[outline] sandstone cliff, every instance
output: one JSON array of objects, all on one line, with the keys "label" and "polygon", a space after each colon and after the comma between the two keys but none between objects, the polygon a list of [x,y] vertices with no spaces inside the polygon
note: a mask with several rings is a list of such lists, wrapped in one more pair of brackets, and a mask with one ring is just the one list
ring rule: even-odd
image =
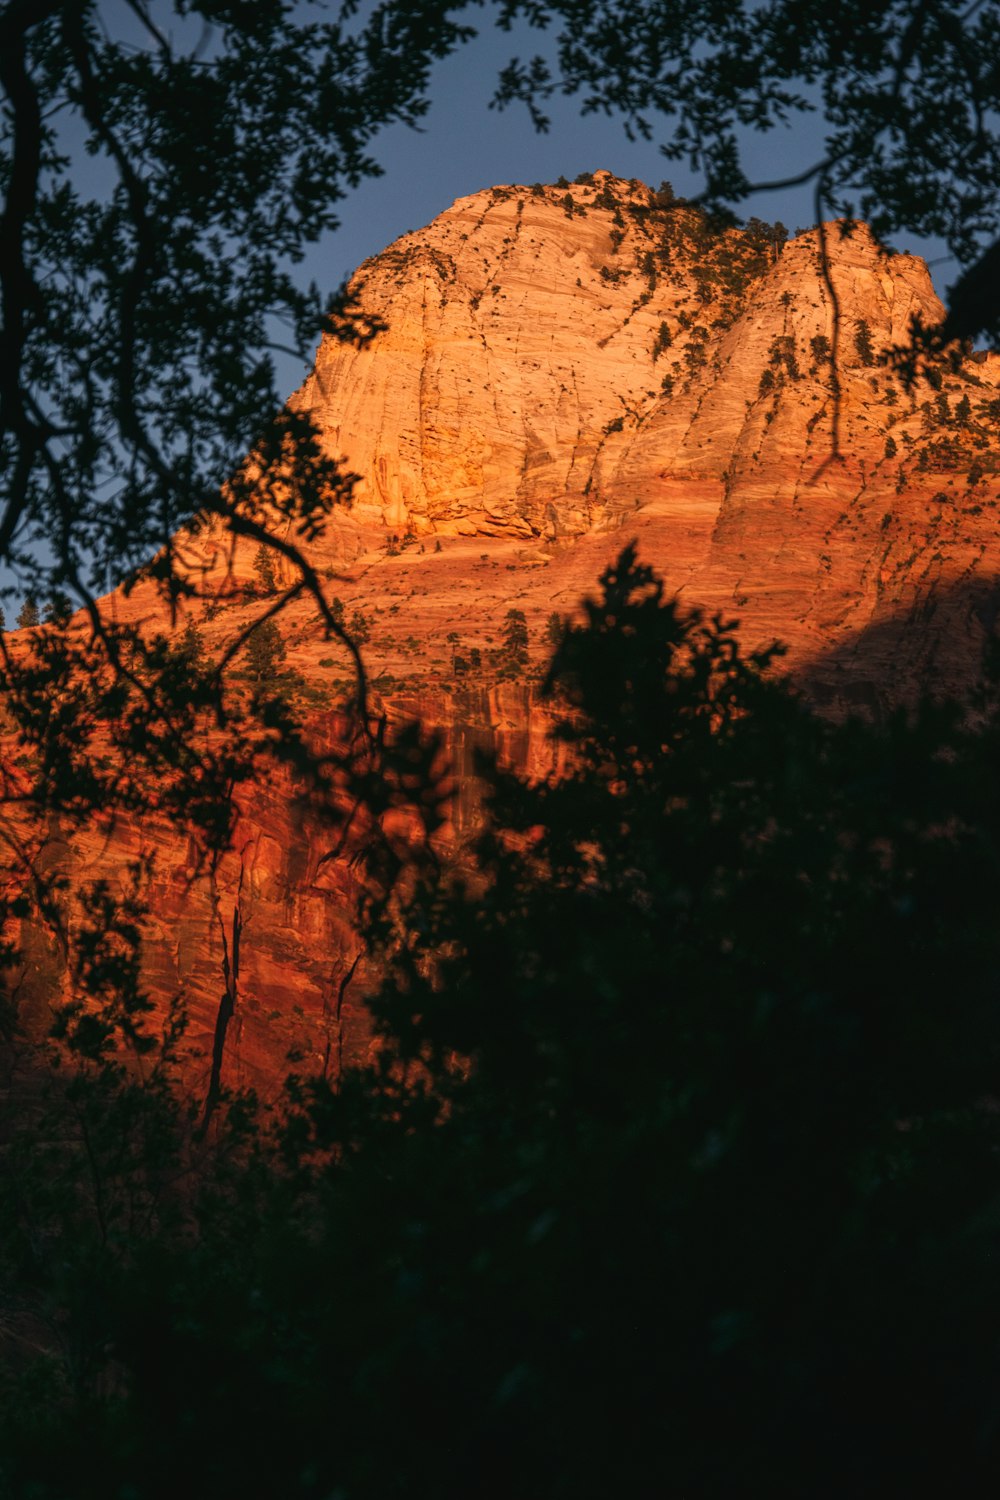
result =
[{"label": "sandstone cliff", "polygon": [[[542,661],[549,615],[571,614],[604,565],[630,537],[683,600],[740,618],[747,647],[785,640],[791,669],[827,711],[878,710],[926,685],[967,686],[1000,607],[998,357],[930,369],[909,392],[877,355],[905,341],[913,314],[933,322],[940,310],[923,262],[883,251],[862,226],[847,236],[829,227],[829,282],[821,268],[817,230],[779,246],[764,233],[715,232],[697,212],[603,173],[571,187],[505,187],[470,196],[360,269],[361,300],[387,327],[363,350],[326,340],[294,404],[315,414],[330,452],[360,476],[352,509],[339,515],[311,555],[348,617],[363,615],[373,687],[391,718],[417,715],[441,730],[459,773],[458,824],[475,816],[470,754],[477,744],[536,774],[553,766],[547,715],[530,680],[496,682],[496,655],[508,609],[524,612],[533,661]],[[349,919],[350,877],[281,777],[243,798],[233,848],[212,876],[195,875],[185,841],[163,822],[49,838],[48,856],[79,877],[117,869],[128,856],[157,851],[146,970],[154,994],[188,999],[194,1045],[207,1057],[218,1013],[225,936],[240,913],[242,964],[227,1043],[227,1078],[262,1078],[290,1046],[312,1064],[360,1054],[367,1042],[359,1001],[366,979]],[[207,591],[199,621],[208,651],[219,652],[257,613],[252,552],[208,533],[183,543]],[[349,682],[349,659],[324,638],[313,605],[296,600],[281,624],[320,731]],[[41,997],[58,982],[60,955],[44,934],[32,931],[26,989]],[[118,616],[163,623],[150,585],[106,602]]]},{"label": "sandstone cliff", "polygon": [[[846,668],[852,637],[901,614],[925,622],[901,665],[911,686],[934,665],[959,676],[992,612],[996,551],[998,357],[968,359],[956,370],[933,370],[910,391],[877,360],[881,350],[906,343],[913,316],[934,322],[941,311],[923,261],[882,251],[862,225],[848,236],[829,225],[830,289],[821,270],[818,231],[802,233],[779,249],[761,237],[713,232],[696,212],[599,172],[591,182],[565,188],[498,188],[459,201],[425,230],[406,236],[358,272],[364,305],[387,329],[363,351],[325,340],[313,374],[293,400],[316,415],[331,453],[359,475],[354,515],[398,534],[518,540],[556,570],[524,591],[544,605],[588,581],[569,545],[578,538],[625,527],[685,599],[737,612],[755,643],[774,636],[788,642],[796,666],[837,651],[838,674]],[[878,694],[886,663],[879,654],[844,693],[844,703]],[[817,683],[817,692],[836,697],[836,683]]]}]

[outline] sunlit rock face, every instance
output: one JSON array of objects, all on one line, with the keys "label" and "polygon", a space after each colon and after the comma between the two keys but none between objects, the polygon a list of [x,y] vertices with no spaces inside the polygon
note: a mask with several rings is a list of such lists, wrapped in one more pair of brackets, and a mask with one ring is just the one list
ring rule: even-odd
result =
[{"label": "sunlit rock face", "polygon": [[[781,247],[739,232],[715,233],[695,211],[600,172],[567,188],[500,187],[459,200],[424,230],[405,236],[357,273],[361,304],[387,327],[364,349],[326,339],[295,402],[315,415],[329,450],[359,475],[353,517],[403,535],[515,540],[561,562],[579,539],[601,533],[638,534],[645,555],[685,599],[737,613],[753,641],[782,638],[797,665],[836,652],[835,676],[815,689],[834,708],[900,690],[937,663],[945,677],[961,672],[981,635],[997,570],[998,358],[976,357],[905,387],[878,359],[883,350],[906,343],[913,317],[934,323],[942,312],[923,261],[882,250],[865,227],[827,226],[825,272],[818,231],[803,232]],[[855,635],[903,615],[929,626],[900,641],[889,631],[868,644],[874,678],[839,689]],[[891,637],[892,682],[884,672]]]},{"label": "sunlit rock face", "polygon": [[[540,682],[551,615],[572,616],[602,570],[631,539],[682,602],[739,619],[746,649],[783,640],[786,666],[826,713],[880,712],[926,688],[968,687],[1000,609],[998,357],[973,357],[904,385],[877,357],[906,340],[913,315],[932,323],[941,313],[923,262],[882,251],[865,228],[827,227],[825,271],[816,230],[785,243],[709,230],[697,214],[641,186],[598,174],[572,187],[504,187],[468,197],[361,268],[359,298],[386,328],[362,349],[327,339],[294,403],[314,414],[329,452],[359,475],[353,507],[339,513],[309,553],[330,596],[369,631],[365,652],[375,700],[393,722],[418,717],[439,734],[459,782],[453,818],[459,834],[476,824],[476,750],[537,777],[560,769]],[[222,1080],[273,1088],[290,1050],[303,1066],[333,1069],[364,1056],[371,1042],[362,997],[373,980],[352,925],[352,874],[284,774],[242,793],[233,845],[211,877],[197,870],[186,838],[156,819],[66,836],[53,819],[46,857],[80,879],[120,871],[128,858],[156,854],[145,975],[158,1005],[183,995],[202,1087],[207,1075],[235,914],[241,923],[240,970]],[[210,599],[198,622],[208,651],[220,654],[265,606],[255,592],[254,550],[206,532],[183,541]],[[314,603],[301,596],[280,617],[292,667],[304,678],[315,731],[328,734],[351,678],[348,655],[325,637]],[[57,945],[31,928],[24,990],[42,1009],[65,981]],[[525,615],[530,670],[499,681],[505,617],[513,607]],[[166,628],[150,585],[108,599],[108,611]]]}]

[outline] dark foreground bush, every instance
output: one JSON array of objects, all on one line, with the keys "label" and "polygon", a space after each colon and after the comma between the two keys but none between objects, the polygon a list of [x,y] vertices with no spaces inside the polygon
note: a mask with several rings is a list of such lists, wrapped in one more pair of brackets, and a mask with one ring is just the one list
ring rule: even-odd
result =
[{"label": "dark foreground bush", "polygon": [[725,623],[681,614],[628,551],[607,574],[585,625],[563,630],[547,686],[564,701],[572,773],[537,786],[485,765],[489,814],[471,860],[446,868],[422,859],[370,896],[362,916],[385,979],[371,1003],[383,1044],[378,1066],[332,1083],[291,1077],[281,1119],[234,1098],[201,1140],[166,1057],[141,1080],[114,1061],[77,1057],[5,1127],[0,1493],[25,1500],[159,1500],[179,1496],[385,1500],[389,1497],[824,1496],[986,1492],[1000,1459],[1000,993],[1000,841],[995,720],[985,706],[974,729],[950,706],[878,727],[824,724],[740,650]]}]

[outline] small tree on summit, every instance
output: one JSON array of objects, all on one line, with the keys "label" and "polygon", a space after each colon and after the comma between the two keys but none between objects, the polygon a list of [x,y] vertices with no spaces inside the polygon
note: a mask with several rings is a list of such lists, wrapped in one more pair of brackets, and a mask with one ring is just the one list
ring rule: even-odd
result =
[{"label": "small tree on summit", "polygon": [[788,230],[780,220],[773,223],[751,216],[748,221],[744,231],[748,239],[762,250],[769,251],[772,260],[776,262],[781,250],[788,238]]},{"label": "small tree on summit", "polygon": [[17,626],[21,629],[37,627],[40,622],[40,616],[37,601],[32,595],[28,595],[24,601],[17,618]]}]

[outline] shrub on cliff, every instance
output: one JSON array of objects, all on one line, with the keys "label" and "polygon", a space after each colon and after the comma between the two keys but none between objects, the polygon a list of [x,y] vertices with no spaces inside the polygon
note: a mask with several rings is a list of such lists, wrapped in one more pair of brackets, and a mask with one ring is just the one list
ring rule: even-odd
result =
[{"label": "shrub on cliff", "polygon": [[528,660],[528,633],[525,615],[520,609],[512,608],[505,615],[502,631],[502,641],[499,658],[501,669],[510,673],[517,674],[523,672]]},{"label": "shrub on cliff", "polygon": [[259,591],[266,596],[270,596],[277,592],[277,580],[275,572],[273,559],[270,550],[262,544],[257,550],[254,556],[253,567],[259,581]]},{"label": "shrub on cliff", "polygon": [[560,645],[566,628],[566,621],[562,615],[554,610],[549,616],[546,622],[545,633],[545,639],[548,646],[554,650]]},{"label": "shrub on cliff", "polygon": [[371,630],[370,621],[361,608],[356,608],[352,613],[347,628],[351,637],[359,646],[367,643],[371,637]]},{"label": "shrub on cliff", "polygon": [[826,335],[819,334],[813,336],[810,340],[810,347],[813,359],[812,371],[815,373],[821,365],[830,362],[832,351],[832,347]]},{"label": "shrub on cliff", "polygon": [[272,682],[287,656],[287,649],[281,632],[274,619],[265,619],[253,629],[247,641],[247,664],[252,677],[259,682]]},{"label": "shrub on cliff", "polygon": [[857,322],[854,333],[854,341],[856,353],[863,366],[870,367],[876,363],[875,351],[872,344],[870,327],[865,319]]}]

